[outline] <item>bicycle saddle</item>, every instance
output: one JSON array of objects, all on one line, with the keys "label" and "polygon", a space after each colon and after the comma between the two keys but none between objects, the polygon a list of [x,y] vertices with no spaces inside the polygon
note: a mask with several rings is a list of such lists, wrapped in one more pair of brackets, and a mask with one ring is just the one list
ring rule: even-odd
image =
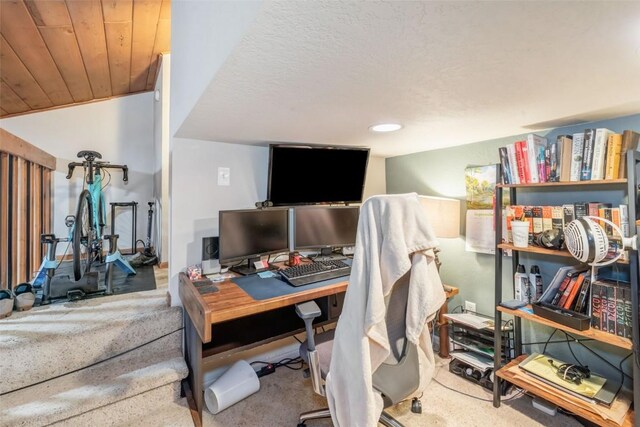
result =
[{"label": "bicycle saddle", "polygon": [[103,156],[99,153],[94,151],[83,150],[85,151],[80,151],[77,155],[78,158],[84,157],[86,161],[92,161],[96,158],[101,159],[102,157]]}]

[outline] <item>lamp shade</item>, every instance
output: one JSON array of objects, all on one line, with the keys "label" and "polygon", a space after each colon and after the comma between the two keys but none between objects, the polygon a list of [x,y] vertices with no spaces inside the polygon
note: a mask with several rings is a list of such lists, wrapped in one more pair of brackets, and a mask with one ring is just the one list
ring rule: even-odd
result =
[{"label": "lamp shade", "polygon": [[419,196],[420,201],[437,237],[442,238],[457,238],[460,234],[460,200],[446,198],[427,196]]}]

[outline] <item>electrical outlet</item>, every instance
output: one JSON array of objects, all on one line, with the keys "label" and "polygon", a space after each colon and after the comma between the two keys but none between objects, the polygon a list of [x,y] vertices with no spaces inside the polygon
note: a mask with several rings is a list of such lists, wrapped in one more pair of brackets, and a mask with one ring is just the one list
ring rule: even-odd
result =
[{"label": "electrical outlet", "polygon": [[470,311],[475,313],[476,311],[476,304],[475,302],[465,301],[465,311]]}]

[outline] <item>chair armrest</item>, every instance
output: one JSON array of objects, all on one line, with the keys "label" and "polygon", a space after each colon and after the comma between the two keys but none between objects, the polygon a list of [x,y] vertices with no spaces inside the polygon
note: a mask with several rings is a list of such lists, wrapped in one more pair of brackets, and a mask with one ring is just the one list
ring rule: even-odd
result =
[{"label": "chair armrest", "polygon": [[308,319],[312,319],[317,317],[321,315],[321,311],[319,307],[316,302],[312,300],[313,301],[309,301],[295,305],[296,314],[304,320]]},{"label": "chair armrest", "polygon": [[314,334],[313,325],[313,319],[321,315],[321,311],[319,307],[314,300],[303,303],[295,305],[296,314],[302,319],[304,320],[307,337],[307,347],[310,352],[315,350]]}]

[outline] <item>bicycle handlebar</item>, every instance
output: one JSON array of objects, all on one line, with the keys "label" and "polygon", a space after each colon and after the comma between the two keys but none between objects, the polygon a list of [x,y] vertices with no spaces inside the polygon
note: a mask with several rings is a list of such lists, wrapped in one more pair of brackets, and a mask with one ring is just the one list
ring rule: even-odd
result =
[{"label": "bicycle handlebar", "polygon": [[66,175],[66,179],[70,179],[72,175],[75,168],[80,166],[89,168],[88,176],[89,178],[88,182],[89,184],[93,183],[93,171],[94,167],[97,169],[121,169],[123,172],[123,181],[128,182],[128,165],[120,165],[110,164],[109,162],[89,161],[84,162],[70,162],[68,165],[68,174]]}]

